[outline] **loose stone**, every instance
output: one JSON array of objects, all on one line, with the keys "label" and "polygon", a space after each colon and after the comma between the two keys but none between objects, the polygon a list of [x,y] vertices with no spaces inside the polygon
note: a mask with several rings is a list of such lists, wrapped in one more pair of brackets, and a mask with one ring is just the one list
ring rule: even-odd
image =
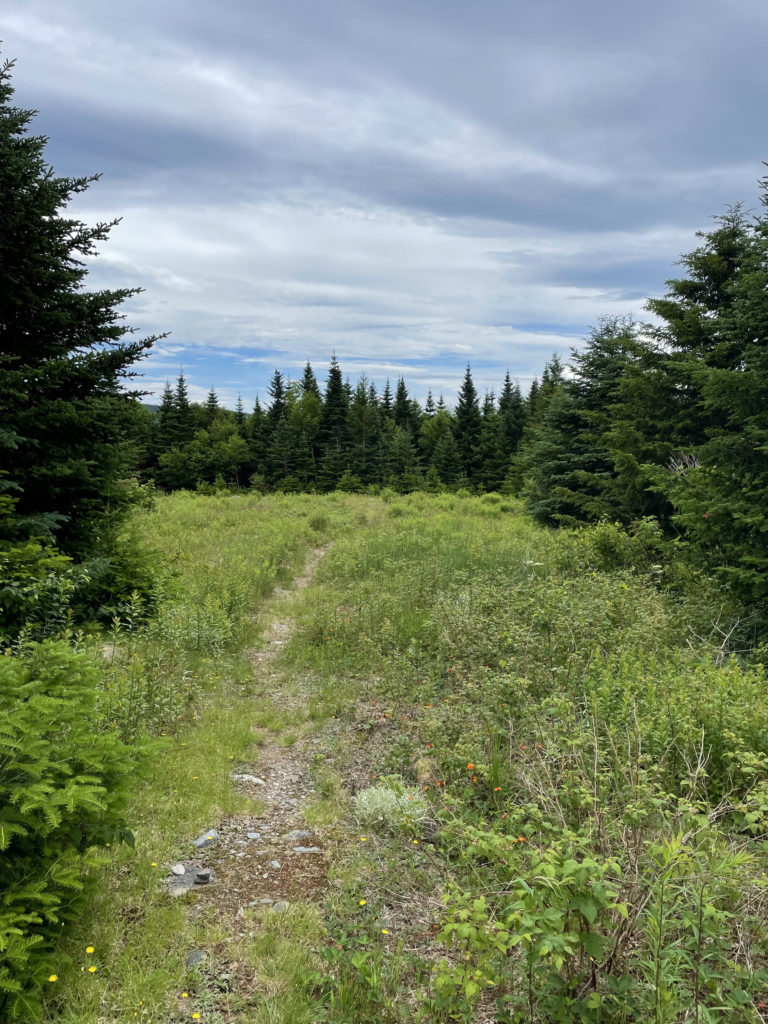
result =
[{"label": "loose stone", "polygon": [[194,840],[192,845],[198,848],[204,848],[210,845],[219,838],[219,834],[215,829],[211,829]]},{"label": "loose stone", "polygon": [[251,774],[234,774],[230,776],[234,781],[250,783],[250,784],[260,786],[265,786],[266,782],[262,779]]},{"label": "loose stone", "polygon": [[198,870],[195,874],[195,884],[203,885],[209,883],[211,879],[211,873],[210,869],[204,869],[202,870]]},{"label": "loose stone", "polygon": [[308,830],[300,829],[295,829],[286,834],[285,838],[294,841],[311,838],[312,833]]},{"label": "loose stone", "polygon": [[183,876],[186,870],[184,864],[180,863],[175,863],[171,868],[171,872],[176,876]]},{"label": "loose stone", "polygon": [[308,847],[304,846],[293,847],[293,852],[297,854],[314,854],[320,852],[319,848],[315,846]]},{"label": "loose stone", "polygon": [[203,963],[207,958],[207,952],[203,950],[193,950],[187,957],[185,962],[187,967],[192,967]]},{"label": "loose stone", "polygon": [[279,870],[281,867],[280,861],[274,860],[270,862],[270,866],[274,869]]}]

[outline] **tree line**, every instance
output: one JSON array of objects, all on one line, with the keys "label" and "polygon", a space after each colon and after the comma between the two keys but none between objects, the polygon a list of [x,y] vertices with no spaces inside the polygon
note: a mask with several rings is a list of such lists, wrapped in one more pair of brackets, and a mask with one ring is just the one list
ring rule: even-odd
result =
[{"label": "tree line", "polygon": [[269,388],[269,403],[247,415],[240,404],[233,414],[220,408],[213,389],[204,407],[189,405],[183,377],[167,388],[153,424],[144,467],[160,486],[170,488],[220,483],[284,489],[354,490],[385,485],[401,491],[463,487],[521,495],[534,518],[551,527],[609,520],[627,525],[649,522],[717,573],[745,600],[768,598],[768,178],[760,181],[761,211],[753,216],[737,205],[716,220],[713,229],[698,234],[699,244],[680,259],[681,275],[668,281],[665,295],[646,302],[654,321],[640,322],[628,317],[604,317],[565,365],[553,355],[526,396],[508,373],[498,394],[479,397],[468,365],[454,410],[429,394],[423,408],[411,398],[401,377],[393,394],[388,382],[381,395],[363,376],[353,388],[334,358],[322,392],[309,363],[299,381],[288,381],[276,370]]},{"label": "tree line", "polygon": [[[286,491],[340,489],[350,491],[386,485],[403,492],[425,487],[462,486],[494,491],[503,487],[540,390],[538,381],[524,399],[519,384],[506,375],[498,399],[491,392],[480,402],[469,365],[465,373],[455,409],[449,409],[440,394],[436,402],[430,389],[424,406],[410,396],[404,378],[399,379],[393,392],[388,380],[379,396],[375,385],[363,375],[353,387],[334,356],[322,390],[308,361],[299,380],[288,380],[276,369],[269,384],[269,401],[264,407],[258,399],[248,415],[240,399],[234,412],[221,408],[213,388],[204,404],[190,404],[184,376],[180,374],[173,387],[168,381],[147,444],[145,470],[162,488],[171,489],[213,484],[270,488]],[[547,382],[553,370],[547,366],[543,379]]]}]

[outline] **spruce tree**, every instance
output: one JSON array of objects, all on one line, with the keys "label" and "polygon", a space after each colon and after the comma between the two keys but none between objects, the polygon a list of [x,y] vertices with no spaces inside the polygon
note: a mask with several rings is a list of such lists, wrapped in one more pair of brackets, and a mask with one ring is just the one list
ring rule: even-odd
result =
[{"label": "spruce tree", "polygon": [[398,380],[392,412],[396,426],[407,431],[411,429],[411,411],[407,388],[403,377],[401,376]]},{"label": "spruce tree", "polygon": [[318,436],[321,452],[321,460],[318,481],[323,490],[333,490],[347,467],[346,453],[348,401],[341,370],[334,354],[331,361],[325,389],[322,413]]},{"label": "spruce tree", "polygon": [[381,399],[381,407],[382,413],[385,418],[391,418],[393,414],[393,402],[389,378],[387,377]]},{"label": "spruce tree", "polygon": [[245,413],[242,396],[238,393],[234,416],[238,433],[242,438],[246,438],[246,429],[247,417]]},{"label": "spruce tree", "polygon": [[182,445],[192,440],[195,428],[195,417],[189,401],[186,381],[183,372],[179,372],[175,387],[175,414],[173,418],[172,444],[177,446]]},{"label": "spruce tree", "polygon": [[286,417],[287,409],[285,384],[283,374],[277,369],[275,369],[268,388],[268,393],[271,399],[271,402],[266,414],[268,429],[273,432],[275,431],[279,422]]},{"label": "spruce tree", "polygon": [[468,364],[464,378],[458,393],[458,400],[455,413],[455,440],[463,475],[472,483],[477,479],[479,470],[479,459],[478,452],[481,430],[481,416],[477,394],[472,377],[471,369]]},{"label": "spruce tree", "polygon": [[249,467],[252,476],[265,478],[268,471],[267,459],[269,444],[269,431],[266,413],[257,394],[255,401],[254,408],[248,422]]},{"label": "spruce tree", "polygon": [[309,361],[306,362],[301,379],[301,389],[303,394],[313,394],[320,399],[320,390],[313,370]]},{"label": "spruce tree", "polygon": [[424,415],[430,420],[437,412],[431,389],[428,390],[428,391],[424,409]]},{"label": "spruce tree", "polygon": [[80,559],[105,550],[117,510],[126,499],[118,481],[126,472],[138,393],[125,390],[136,362],[145,356],[156,339],[132,340],[118,307],[141,289],[85,290],[88,260],[118,221],[87,225],[65,214],[67,205],[100,177],[56,177],[44,158],[45,137],[28,134],[34,112],[12,106],[11,61],[0,66],[0,441],[6,482],[15,503],[15,513],[0,520],[0,540],[53,534],[61,550]]},{"label": "spruce tree", "polygon": [[350,442],[349,459],[349,471],[356,479],[365,484],[376,482],[378,478],[380,445],[381,415],[375,397],[371,395],[367,379],[363,376],[359,381],[347,418],[348,434]]},{"label": "spruce tree", "polygon": [[452,429],[448,429],[441,433],[435,446],[432,458],[432,464],[443,484],[451,485],[457,482],[459,467],[459,452]]},{"label": "spruce tree", "polygon": [[500,489],[505,479],[509,464],[509,455],[506,448],[502,417],[495,407],[493,392],[485,396],[477,454],[478,468],[477,475],[478,481],[485,491],[496,491]]},{"label": "spruce tree", "polygon": [[521,440],[526,418],[524,401],[518,383],[513,384],[509,371],[507,370],[499,399],[498,408],[502,423],[505,449],[508,456],[512,456],[517,452]]},{"label": "spruce tree", "polygon": [[532,419],[536,414],[537,410],[540,387],[538,379],[534,377],[529,388],[529,391],[525,401],[525,414],[526,420]]},{"label": "spruce tree", "polygon": [[678,420],[674,435],[677,445],[664,469],[659,468],[650,475],[673,505],[675,523],[697,547],[705,564],[733,586],[740,597],[751,601],[768,599],[768,353],[768,179],[761,182],[763,215],[749,223],[738,206],[719,219],[717,229],[702,235],[704,244],[680,260],[690,273],[687,278],[668,282],[669,291],[664,300],[653,300],[648,306],[665,321],[660,332],[669,353],[665,369],[677,382]]},{"label": "spruce tree", "polygon": [[206,398],[205,409],[206,424],[209,428],[220,413],[220,408],[217,393],[212,385]]},{"label": "spruce tree", "polygon": [[155,454],[166,450],[172,446],[175,434],[174,429],[176,418],[175,396],[169,380],[167,380],[162,395],[160,408],[157,415],[153,444]]}]

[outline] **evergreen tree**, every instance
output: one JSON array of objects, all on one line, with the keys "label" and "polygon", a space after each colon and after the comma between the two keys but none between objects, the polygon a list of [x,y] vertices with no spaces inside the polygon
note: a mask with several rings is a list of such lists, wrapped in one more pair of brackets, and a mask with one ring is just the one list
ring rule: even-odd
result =
[{"label": "evergreen tree", "polygon": [[477,393],[472,379],[471,368],[467,366],[464,378],[458,393],[458,401],[456,406],[454,435],[460,463],[464,476],[472,483],[477,479],[479,470],[479,459],[478,452],[481,430],[481,417]]},{"label": "evergreen tree", "polygon": [[503,429],[505,450],[508,456],[512,456],[517,452],[521,440],[526,418],[525,404],[518,383],[513,384],[509,371],[506,372],[498,406]]},{"label": "evergreen tree", "polygon": [[208,393],[205,404],[206,424],[209,427],[220,414],[220,408],[217,393],[212,385]]},{"label": "evergreen tree", "polygon": [[484,402],[480,435],[477,454],[478,472],[478,481],[485,491],[496,491],[500,489],[505,479],[509,464],[509,455],[507,454],[502,417],[495,407],[493,392],[487,395]]},{"label": "evergreen tree", "polygon": [[269,430],[266,413],[261,404],[257,394],[252,414],[249,419],[248,426],[249,465],[252,475],[265,477],[268,471],[267,458],[269,443]]},{"label": "evergreen tree", "polygon": [[381,415],[374,394],[372,398],[367,380],[364,375],[359,382],[348,415],[348,435],[350,440],[349,463],[350,473],[362,483],[374,483],[378,480],[381,433]]},{"label": "evergreen tree", "polygon": [[432,465],[442,483],[450,486],[456,483],[458,476],[460,459],[459,452],[453,432],[449,429],[442,432],[436,443],[432,458]]},{"label": "evergreen tree", "polygon": [[318,436],[321,453],[321,460],[318,481],[323,490],[332,490],[348,467],[346,454],[348,402],[341,370],[334,355],[331,362],[327,379]]},{"label": "evergreen tree", "polygon": [[526,400],[525,417],[527,421],[531,420],[536,414],[540,387],[538,380],[535,376],[531,383]]},{"label": "evergreen tree", "polygon": [[238,393],[235,411],[235,421],[238,433],[243,438],[245,438],[247,433],[246,429],[247,419],[243,405],[242,396]]},{"label": "evergreen tree", "polygon": [[312,394],[320,399],[320,390],[316,378],[309,361],[307,361],[303,371],[301,382],[301,389],[303,394]]},{"label": "evergreen tree", "polygon": [[125,390],[135,362],[145,356],[155,339],[130,340],[130,328],[124,325],[118,306],[139,289],[86,291],[87,261],[118,221],[90,226],[65,215],[67,205],[99,177],[56,177],[44,159],[45,138],[28,134],[33,112],[12,106],[11,61],[0,67],[0,445],[5,483],[14,511],[0,520],[0,542],[54,534],[61,551],[83,559],[97,552],[110,554],[116,513],[129,499],[120,481],[129,469],[139,393]]},{"label": "evergreen tree", "polygon": [[738,206],[719,219],[717,229],[702,236],[705,244],[680,260],[689,270],[689,278],[671,281],[666,299],[652,301],[649,306],[665,323],[659,332],[669,353],[665,369],[676,381],[677,420],[671,433],[678,445],[665,469],[657,469],[650,475],[674,507],[674,520],[701,553],[706,563],[728,581],[742,598],[763,600],[768,597],[768,358],[768,212],[768,178],[761,183],[764,214],[749,224]]},{"label": "evergreen tree", "polygon": [[430,420],[437,412],[431,389],[429,388],[425,404],[424,415]]},{"label": "evergreen tree", "polygon": [[[652,454],[636,436],[636,423],[628,418],[629,408],[628,401],[636,384],[635,368],[645,352],[635,324],[630,317],[604,317],[596,329],[592,330],[585,346],[572,352],[573,390],[581,415],[584,444],[591,445],[593,461],[601,476],[605,502],[611,509],[611,516],[627,521],[645,515],[662,515],[667,503],[648,489],[648,475],[641,468],[641,461]],[[597,479],[586,481],[586,489],[594,492]],[[612,468],[609,477],[605,476],[606,465]],[[650,378],[644,374],[644,385]]]},{"label": "evergreen tree", "polygon": [[284,419],[287,413],[286,392],[285,383],[283,375],[278,369],[275,369],[268,388],[268,392],[271,402],[266,414],[267,424],[268,428],[271,432],[275,431],[279,422]]},{"label": "evergreen tree", "polygon": [[172,446],[174,438],[174,427],[176,419],[176,408],[174,392],[168,379],[162,394],[160,409],[158,413],[153,446],[156,455]]},{"label": "evergreen tree", "polygon": [[189,401],[186,380],[181,371],[177,378],[175,389],[175,415],[173,422],[172,444],[181,445],[191,440],[195,428],[194,415]]},{"label": "evergreen tree", "polygon": [[391,418],[393,414],[393,403],[389,378],[387,378],[381,400],[381,407],[382,413],[385,418]]},{"label": "evergreen tree", "polygon": [[561,384],[550,391],[546,404],[540,411],[533,426],[527,433],[518,457],[524,473],[524,494],[530,514],[544,525],[567,525],[582,520],[598,520],[613,511],[604,496],[611,469],[602,451],[593,449],[573,387]]},{"label": "evergreen tree", "polygon": [[392,412],[395,424],[402,429],[408,431],[411,429],[411,409],[406,385],[403,377],[400,377],[397,384]]}]

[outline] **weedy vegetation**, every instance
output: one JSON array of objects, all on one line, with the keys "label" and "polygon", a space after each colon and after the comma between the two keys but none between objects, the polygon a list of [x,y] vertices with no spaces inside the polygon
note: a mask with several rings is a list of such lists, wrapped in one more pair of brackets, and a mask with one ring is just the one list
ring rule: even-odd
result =
[{"label": "weedy vegetation", "polygon": [[[234,1022],[549,1022],[759,1022],[767,990],[765,836],[768,811],[768,702],[759,648],[746,655],[743,631],[726,596],[705,575],[674,565],[650,525],[628,532],[610,524],[554,533],[532,523],[513,499],[459,495],[202,496],[181,492],[136,513],[132,525],[153,583],[151,615],[136,600],[125,604],[106,632],[84,631],[16,653],[13,687],[27,687],[33,715],[35,665],[98,676],[94,708],[67,691],[72,744],[87,717],[119,782],[111,790],[115,836],[95,847],[72,833],[67,814],[43,827],[46,851],[64,835],[64,846],[46,860],[63,887],[78,886],[55,913],[40,906],[5,947],[7,1006],[18,1018],[90,1023],[125,1020]],[[313,732],[320,745],[306,763],[316,788],[305,819],[323,832],[332,853],[327,890],[279,915],[247,909],[242,938],[229,938],[212,909],[191,910],[165,895],[159,880],[192,835],[249,804],[228,779],[234,764],[259,762],[254,722],[285,743]],[[257,612],[273,589],[298,573],[310,547],[334,541],[296,607],[295,629],[274,663],[271,686],[306,693],[306,707],[288,714],[255,689],[245,649],[258,643]],[[185,967],[186,953],[197,946],[219,952],[206,970]],[[87,787],[86,771],[72,762],[73,784]]]}]

